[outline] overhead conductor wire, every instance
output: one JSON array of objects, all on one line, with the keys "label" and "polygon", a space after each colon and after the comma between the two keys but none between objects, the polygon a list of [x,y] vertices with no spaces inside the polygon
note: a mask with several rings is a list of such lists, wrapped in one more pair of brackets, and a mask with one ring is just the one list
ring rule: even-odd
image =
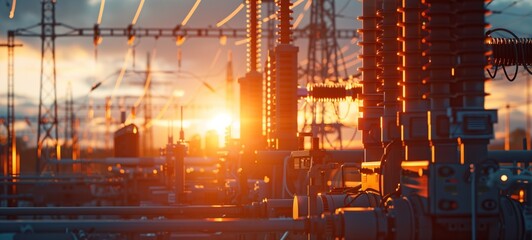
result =
[{"label": "overhead conductor wire", "polygon": [[241,4],[237,6],[237,8],[226,17],[218,22],[216,25],[216,27],[220,27],[222,26],[229,21],[235,16],[243,9],[244,5],[244,3],[241,3]]},{"label": "overhead conductor wire", "polygon": [[[111,103],[113,100],[117,90],[119,87],[126,71],[128,63],[133,51],[131,47],[132,43],[127,43],[131,46],[128,49],[124,58],[124,61],[122,67],[115,83],[115,86],[112,92],[111,97]],[[143,8],[144,2],[146,0],[141,0],[139,4],[135,15],[131,23],[132,26],[136,24],[141,12]],[[101,13],[103,13],[103,9],[102,5],[104,4],[104,0],[102,0],[102,4],[100,10]],[[101,20],[100,17],[99,20]]]},{"label": "overhead conductor wire", "polygon": [[12,19],[14,17],[16,6],[16,2],[17,2],[16,0],[12,0],[11,9],[9,14],[9,18]]}]

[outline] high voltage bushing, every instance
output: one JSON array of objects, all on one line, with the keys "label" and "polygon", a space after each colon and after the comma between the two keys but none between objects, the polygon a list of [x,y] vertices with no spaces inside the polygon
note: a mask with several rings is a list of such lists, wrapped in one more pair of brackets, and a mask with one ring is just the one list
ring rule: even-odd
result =
[{"label": "high voltage bushing", "polygon": [[427,4],[427,10],[423,13],[428,19],[428,23],[423,27],[428,31],[428,35],[423,40],[429,45],[426,54],[429,59],[429,63],[422,68],[429,73],[425,81],[430,87],[430,91],[426,95],[430,101],[430,111],[428,111],[428,126],[430,126],[428,136],[432,149],[432,162],[459,162],[458,156],[456,139],[450,137],[450,120],[446,113],[451,106],[451,98],[454,96],[451,90],[453,62],[454,57],[452,50],[453,43],[452,32],[452,22],[453,18],[452,3],[446,0],[428,0],[423,3]]},{"label": "high voltage bushing", "polygon": [[260,20],[261,8],[261,0],[246,0],[247,12],[247,37],[249,40],[247,44],[248,68],[248,72],[253,71],[257,71],[257,69],[260,69],[261,45],[261,25],[262,21]]},{"label": "high voltage bushing", "polygon": [[279,22],[279,43],[275,49],[275,57],[276,67],[275,71],[276,113],[276,134],[278,142],[277,146],[279,150],[293,150],[297,149],[297,87],[298,72],[297,57],[298,48],[292,45],[291,14],[292,13],[290,0],[278,0],[277,3],[279,10],[277,15]]},{"label": "high voltage bushing", "polygon": [[497,66],[528,65],[532,65],[532,38],[487,38],[487,45],[491,48],[492,54],[489,59],[489,63],[492,65]]},{"label": "high voltage bushing", "polygon": [[278,35],[279,36],[278,40],[280,44],[290,44],[292,41],[292,27],[291,20],[294,19],[290,16],[293,11],[289,8],[292,6],[290,0],[276,0],[276,4],[277,4],[279,9],[278,14],[279,23],[278,28],[279,28]]},{"label": "high voltage bushing", "polygon": [[362,73],[363,92],[360,96],[360,99],[363,100],[363,105],[359,109],[364,112],[363,118],[359,118],[359,130],[362,130],[362,139],[366,153],[366,159],[378,159],[382,154],[382,145],[380,141],[380,124],[379,120],[383,113],[382,106],[378,105],[383,102],[383,95],[377,90],[381,83],[378,79],[379,70],[376,64],[381,60],[377,53],[379,46],[377,43],[377,38],[379,31],[377,28],[377,23],[380,19],[376,14],[378,8],[376,0],[362,0],[362,15],[358,19],[362,21],[362,27],[359,31],[362,35],[362,41],[359,43],[362,47],[362,54],[359,56],[363,59],[362,67],[359,69]]},{"label": "high voltage bushing", "polygon": [[308,94],[307,95],[307,99],[311,101],[326,102],[333,102],[352,101],[358,98],[358,95],[362,93],[362,86],[354,86],[350,84],[325,84],[319,83],[317,84],[308,84],[307,87]]},{"label": "high voltage bushing", "polygon": [[403,89],[401,98],[402,102],[402,110],[399,114],[399,122],[401,125],[401,132],[405,147],[405,160],[409,160],[430,159],[430,148],[428,142],[428,134],[427,116],[426,112],[429,108],[429,101],[423,98],[423,93],[428,92],[428,86],[423,83],[424,73],[421,68],[427,62],[427,58],[421,54],[427,46],[422,43],[422,39],[426,32],[422,29],[423,21],[421,14],[424,9],[424,5],[418,0],[406,0],[398,10],[402,15],[399,25],[402,29],[402,35],[398,38],[402,43],[402,51],[398,54],[404,58],[400,69],[403,73],[403,77],[400,83]]}]

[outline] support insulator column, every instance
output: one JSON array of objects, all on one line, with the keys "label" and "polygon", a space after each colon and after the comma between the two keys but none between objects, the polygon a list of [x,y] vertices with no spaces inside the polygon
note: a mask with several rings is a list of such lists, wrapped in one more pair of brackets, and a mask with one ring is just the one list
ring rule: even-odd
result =
[{"label": "support insulator column", "polygon": [[260,149],[264,147],[264,140],[262,130],[262,112],[263,102],[262,93],[263,95],[262,73],[258,72],[260,59],[260,35],[261,35],[260,7],[261,1],[256,1],[246,0],[247,12],[247,34],[249,41],[247,47],[247,61],[248,67],[246,77],[239,79],[240,89],[240,130],[241,142],[244,147],[246,153],[252,153],[256,150]]},{"label": "support insulator column", "polygon": [[362,80],[363,88],[361,96],[363,103],[361,110],[364,115],[359,120],[359,130],[363,130],[362,140],[365,152],[365,161],[375,161],[381,158],[383,151],[380,139],[381,131],[379,124],[379,120],[383,113],[383,109],[379,105],[383,100],[383,95],[376,91],[382,83],[377,79],[378,71],[377,64],[378,60],[377,51],[378,47],[377,40],[378,31],[377,26],[378,19],[377,12],[378,1],[372,0],[363,0],[362,5],[362,16],[358,19],[362,21],[362,27],[359,31],[362,35],[362,42],[359,43],[362,47],[362,53],[361,57],[363,61],[363,66],[359,69],[362,73]]},{"label": "support insulator column", "polygon": [[247,152],[252,152],[264,146],[262,134],[262,74],[256,71],[247,73],[245,77],[239,79],[240,89],[240,132],[241,142]]},{"label": "support insulator column", "polygon": [[457,62],[455,78],[460,92],[459,96],[461,105],[457,108],[453,109],[453,128],[458,130],[453,132],[454,136],[460,137],[461,163],[476,163],[487,159],[487,147],[489,139],[493,137],[493,125],[497,120],[497,115],[496,110],[484,110],[484,102],[486,94],[484,89],[484,85],[486,78],[484,74],[487,64],[484,28],[486,24],[484,18],[486,12],[483,0],[466,0],[462,1],[455,1],[456,9],[455,13],[456,17],[455,27]]},{"label": "support insulator column", "polygon": [[384,168],[384,178],[383,187],[384,193],[389,193],[394,191],[399,181],[399,171],[396,170],[400,168],[402,159],[399,128],[397,125],[397,113],[399,109],[400,102],[398,101],[399,95],[399,86],[398,84],[401,80],[401,76],[399,71],[400,61],[398,54],[400,50],[400,44],[398,40],[399,34],[398,22],[399,20],[399,15],[397,11],[398,5],[398,0],[384,0],[382,7],[382,16],[383,20],[379,27],[382,31],[382,35],[378,40],[382,46],[380,53],[382,57],[382,61],[379,65],[382,70],[382,74],[380,78],[383,84],[382,89],[384,96],[383,108],[384,107],[383,115],[380,119],[381,133],[381,140],[384,146],[388,146],[386,150],[389,154],[387,154],[386,165]]},{"label": "support insulator column", "polygon": [[428,113],[428,132],[430,144],[432,152],[432,162],[459,163],[456,138],[451,137],[450,128],[450,120],[447,115],[447,111],[450,106],[453,61],[452,44],[452,27],[451,20],[453,16],[451,6],[451,2],[446,0],[427,0],[428,7],[424,14],[428,17],[428,23],[426,27],[428,34],[424,41],[428,43],[428,50],[426,55],[429,57],[429,62],[424,68],[428,70],[429,76],[426,80],[430,87],[430,92],[428,94],[430,101],[430,110]]},{"label": "support insulator column", "polygon": [[426,32],[421,28],[425,20],[421,14],[425,7],[419,0],[404,0],[402,6],[399,10],[402,14],[402,18],[400,25],[402,32],[400,39],[402,42],[402,50],[400,54],[403,59],[401,69],[403,74],[403,78],[401,84],[403,89],[402,94],[402,110],[399,114],[399,120],[401,127],[401,137],[405,147],[405,160],[427,160],[431,158],[428,137],[427,114],[430,102],[422,97],[424,93],[429,92],[428,85],[422,83],[427,74],[421,69],[427,62],[427,58],[423,56],[422,51],[426,49],[426,45],[422,43],[422,38],[426,36]]},{"label": "support insulator column", "polygon": [[298,48],[292,45],[291,14],[292,13],[290,0],[279,0],[277,3],[279,10],[277,14],[280,22],[279,27],[279,32],[278,45],[275,49],[276,69],[276,115],[277,119],[276,126],[276,133],[278,141],[278,150],[295,150],[298,148],[297,143],[297,88],[298,72],[297,58]]}]

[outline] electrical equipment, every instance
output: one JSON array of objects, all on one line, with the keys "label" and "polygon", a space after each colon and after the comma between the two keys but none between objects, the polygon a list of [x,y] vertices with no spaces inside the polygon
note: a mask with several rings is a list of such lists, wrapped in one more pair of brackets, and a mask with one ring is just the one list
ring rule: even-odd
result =
[{"label": "electrical equipment", "polygon": [[130,124],[120,129],[115,132],[114,137],[114,153],[115,157],[139,157],[139,135],[138,128],[135,124]]}]

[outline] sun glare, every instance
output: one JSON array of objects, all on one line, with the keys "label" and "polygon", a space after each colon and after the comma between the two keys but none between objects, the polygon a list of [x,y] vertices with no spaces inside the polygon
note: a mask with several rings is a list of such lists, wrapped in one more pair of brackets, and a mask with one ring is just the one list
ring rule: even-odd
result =
[{"label": "sun glare", "polygon": [[208,124],[208,130],[215,130],[218,134],[219,136],[223,136],[225,133],[227,127],[231,125],[232,120],[230,115],[227,113],[220,113],[212,118]]}]

